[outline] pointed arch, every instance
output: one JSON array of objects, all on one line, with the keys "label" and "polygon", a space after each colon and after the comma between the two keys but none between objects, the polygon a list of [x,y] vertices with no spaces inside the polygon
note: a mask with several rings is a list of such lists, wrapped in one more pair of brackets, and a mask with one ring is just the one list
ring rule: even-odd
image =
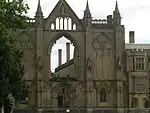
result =
[{"label": "pointed arch", "polygon": [[74,22],[73,26],[73,30],[76,30],[77,28],[76,24]]},{"label": "pointed arch", "polygon": [[58,106],[59,108],[63,108],[64,107],[65,95],[64,88],[60,89],[62,90],[59,90],[57,97],[58,101]]},{"label": "pointed arch", "polygon": [[49,19],[54,16],[57,16],[64,15],[64,14],[70,17],[75,19],[77,24],[82,28],[83,28],[83,26],[82,22],[75,13],[69,5],[66,0],[59,0],[55,7],[54,7],[52,11],[47,18],[48,19]]},{"label": "pointed arch", "polygon": [[60,17],[60,30],[63,30],[63,26],[64,28],[63,23],[64,25],[63,19],[64,18]]},{"label": "pointed arch", "polygon": [[70,18],[68,18],[68,30],[72,30],[72,19]]},{"label": "pointed arch", "polygon": [[51,23],[51,30],[55,30],[55,24],[53,23]]},{"label": "pointed arch", "polygon": [[56,30],[77,30],[77,25],[75,21],[70,17],[65,16],[67,17],[61,16],[63,17],[60,16],[55,19],[56,26]]},{"label": "pointed arch", "polygon": [[64,18],[64,30],[68,30],[68,28],[67,25],[68,27],[67,18]]},{"label": "pointed arch", "polygon": [[56,29],[57,31],[60,27],[59,24],[60,22],[58,16],[56,19]]},{"label": "pointed arch", "polygon": [[63,36],[67,38],[67,39],[71,41],[71,42],[75,48],[76,53],[79,54],[79,47],[80,47],[78,42],[76,41],[74,37],[71,37],[73,36],[66,32],[61,32],[57,34],[56,34],[53,39],[49,42],[48,50],[48,54],[50,50],[51,51],[53,44],[59,39]]},{"label": "pointed arch", "polygon": [[70,99],[71,98],[75,98],[77,94],[77,92],[76,87],[72,84],[68,82],[66,82],[62,80],[62,82],[60,82],[56,83],[52,89],[54,92],[58,92],[59,94],[60,90],[62,94],[63,93],[64,94],[66,98]]},{"label": "pointed arch", "polygon": [[100,92],[100,102],[107,102],[107,93],[105,88],[101,88],[99,94]]}]

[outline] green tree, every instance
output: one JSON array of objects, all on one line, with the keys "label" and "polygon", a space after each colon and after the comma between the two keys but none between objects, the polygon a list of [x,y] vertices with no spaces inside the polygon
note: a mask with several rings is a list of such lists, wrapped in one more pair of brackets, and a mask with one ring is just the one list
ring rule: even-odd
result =
[{"label": "green tree", "polygon": [[[24,29],[28,27],[28,25],[27,21],[28,17],[26,15],[28,9],[29,9],[27,4],[24,3],[23,0],[0,0],[0,107],[3,105],[7,105],[11,102],[7,102],[10,100],[10,93],[14,97],[16,101],[20,101],[23,96],[25,89],[27,89],[26,86],[25,82],[23,78],[24,72],[24,67],[21,63],[21,60],[23,56],[23,52],[18,49],[17,45],[17,41],[9,35],[8,31],[11,29],[11,30],[20,29]],[[8,113],[10,112],[6,111],[4,112]]]}]

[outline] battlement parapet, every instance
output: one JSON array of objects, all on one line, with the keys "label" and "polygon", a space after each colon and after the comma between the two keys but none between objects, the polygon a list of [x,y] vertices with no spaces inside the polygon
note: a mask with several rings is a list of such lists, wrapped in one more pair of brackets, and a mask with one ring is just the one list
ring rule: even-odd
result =
[{"label": "battlement parapet", "polygon": [[94,19],[93,21],[92,19],[92,24],[107,24],[109,22],[105,19]]},{"label": "battlement parapet", "polygon": [[35,23],[35,18],[28,18],[27,22],[30,23]]}]

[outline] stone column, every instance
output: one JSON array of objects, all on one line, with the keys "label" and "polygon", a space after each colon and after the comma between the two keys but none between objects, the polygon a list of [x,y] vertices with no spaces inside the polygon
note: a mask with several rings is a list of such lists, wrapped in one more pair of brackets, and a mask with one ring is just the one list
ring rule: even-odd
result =
[{"label": "stone column", "polygon": [[66,61],[67,63],[70,59],[70,43],[68,41],[66,44]]},{"label": "stone column", "polygon": [[62,63],[62,49],[58,49],[58,65],[59,67]]},{"label": "stone column", "polygon": [[134,44],[135,42],[134,31],[129,31],[129,42],[130,44]]},{"label": "stone column", "polygon": [[42,109],[37,109],[37,113],[43,113],[44,110]]}]

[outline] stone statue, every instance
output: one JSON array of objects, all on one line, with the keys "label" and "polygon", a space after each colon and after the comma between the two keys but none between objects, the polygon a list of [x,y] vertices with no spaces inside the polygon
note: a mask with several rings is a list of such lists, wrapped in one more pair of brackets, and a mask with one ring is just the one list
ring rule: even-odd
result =
[{"label": "stone statue", "polygon": [[42,57],[40,55],[38,58],[38,70],[41,71],[42,71],[42,65],[43,67],[42,62]]},{"label": "stone statue", "polygon": [[87,69],[90,73],[92,70],[92,61],[88,56],[87,61]]}]

